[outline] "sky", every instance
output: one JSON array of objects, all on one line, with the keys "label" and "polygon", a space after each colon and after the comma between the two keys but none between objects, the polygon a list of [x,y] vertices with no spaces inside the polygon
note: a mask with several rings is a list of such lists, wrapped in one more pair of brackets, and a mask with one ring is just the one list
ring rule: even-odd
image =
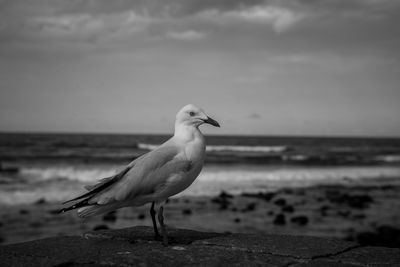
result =
[{"label": "sky", "polygon": [[191,103],[203,108],[208,115],[220,122],[221,128],[201,126],[206,134],[346,136],[381,136],[400,137],[400,0],[294,0],[290,1],[240,0],[138,0],[0,0],[0,131],[15,132],[88,132],[111,133],[173,133],[175,114],[182,106]]}]

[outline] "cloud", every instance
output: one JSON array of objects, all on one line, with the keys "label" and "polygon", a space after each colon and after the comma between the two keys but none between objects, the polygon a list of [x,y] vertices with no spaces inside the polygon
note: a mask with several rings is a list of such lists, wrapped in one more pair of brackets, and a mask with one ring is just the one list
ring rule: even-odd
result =
[{"label": "cloud", "polygon": [[[400,2],[392,0],[354,0],[350,1],[328,0],[315,1],[301,0],[286,1],[268,0],[221,0],[217,1],[203,0],[168,0],[158,1],[142,0],[138,1],[122,0],[76,0],[72,1],[58,0],[37,0],[33,1],[17,0],[0,0],[0,41],[19,40],[28,41],[41,39],[74,42],[95,42],[107,40],[141,40],[147,39],[162,41],[166,36],[171,39],[186,41],[194,41],[217,36],[226,39],[238,37],[244,35],[253,36],[252,42],[247,38],[246,44],[257,41],[260,45],[268,39],[270,49],[278,40],[271,39],[268,32],[271,28],[275,33],[284,33],[293,37],[297,42],[289,41],[278,46],[293,46],[313,49],[314,43],[311,39],[325,39],[328,47],[332,40],[369,36],[363,23],[370,23],[371,27],[376,27],[375,22],[383,26],[387,17],[387,24],[396,24],[398,20],[395,12],[399,10]],[[369,37],[365,37],[362,43],[368,43]],[[143,35],[136,39],[138,32]],[[392,26],[390,32],[396,31]]]},{"label": "cloud", "polygon": [[311,63],[315,61],[315,55],[307,54],[283,54],[281,55],[275,56],[271,58],[273,62],[280,63],[298,64],[302,64]]},{"label": "cloud", "polygon": [[194,30],[188,30],[184,31],[176,32],[178,31],[172,31],[167,33],[167,36],[173,39],[185,41],[196,41],[205,38],[206,34],[203,32],[198,31]]},{"label": "cloud", "polygon": [[301,20],[304,16],[303,14],[295,12],[287,8],[280,7],[274,6],[255,6],[246,9],[235,11],[230,11],[225,13],[224,16],[230,17],[248,22],[254,23],[271,24],[273,28],[276,32],[281,32],[288,29],[295,24]]},{"label": "cloud", "polygon": [[244,23],[260,25],[271,25],[274,31],[279,32],[279,33],[287,30],[299,22],[306,17],[305,14],[299,11],[295,11],[285,7],[266,5],[259,5],[233,10],[221,11],[214,9],[207,10],[196,15],[206,21],[212,21],[221,25],[225,25],[244,24]]},{"label": "cloud", "polygon": [[248,118],[251,119],[255,119],[256,120],[261,119],[261,115],[257,113],[252,113],[248,115]]},{"label": "cloud", "polygon": [[58,16],[54,15],[48,16],[37,16],[27,19],[25,26],[26,34],[36,35],[37,34],[45,38],[67,40],[96,41],[100,39],[104,39],[116,37],[123,35],[128,36],[142,31],[152,23],[152,20],[143,16],[139,15],[132,10],[121,13],[97,15],[85,14],[71,14]]}]

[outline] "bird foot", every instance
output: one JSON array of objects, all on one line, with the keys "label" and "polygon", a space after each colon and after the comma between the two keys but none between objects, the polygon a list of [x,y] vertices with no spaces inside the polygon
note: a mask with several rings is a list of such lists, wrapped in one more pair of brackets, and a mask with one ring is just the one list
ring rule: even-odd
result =
[{"label": "bird foot", "polygon": [[162,242],[163,245],[166,246],[172,242],[172,243],[174,242],[174,238],[169,238],[168,236],[156,235],[155,234],[154,239],[155,241],[159,241]]},{"label": "bird foot", "polygon": [[168,237],[167,236],[163,236],[162,243],[164,247],[167,247],[169,242]]},{"label": "bird foot", "polygon": [[154,238],[155,241],[161,241],[164,246],[167,246],[169,243],[169,238],[167,236],[155,235]]}]

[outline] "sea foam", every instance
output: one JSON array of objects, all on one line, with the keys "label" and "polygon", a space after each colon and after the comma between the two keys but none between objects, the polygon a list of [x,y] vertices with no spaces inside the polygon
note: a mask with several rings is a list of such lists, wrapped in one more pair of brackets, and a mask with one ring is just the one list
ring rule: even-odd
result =
[{"label": "sea foam", "polygon": [[[234,194],[240,194],[246,192],[275,191],[284,188],[306,187],[320,185],[338,184],[345,185],[364,185],[374,183],[380,186],[387,184],[400,185],[400,167],[390,166],[315,167],[311,168],[300,167],[283,167],[236,165],[206,165],[196,181],[187,189],[177,196],[212,196],[224,191]],[[15,181],[26,181],[13,184],[3,184],[0,190],[0,204],[11,204],[32,203],[42,198],[52,202],[61,202],[85,192],[83,186],[87,184],[93,184],[100,179],[115,174],[117,170],[116,166],[86,166],[64,167],[36,168],[23,168],[20,174],[25,179],[19,179]]]},{"label": "sea foam", "polygon": [[[205,148],[207,152],[219,152],[223,151],[228,152],[253,152],[272,153],[276,153],[283,152],[288,149],[287,148],[286,146],[253,146],[233,145],[209,145]],[[151,144],[139,143],[137,148],[148,150],[152,150],[158,147],[160,145]]]}]

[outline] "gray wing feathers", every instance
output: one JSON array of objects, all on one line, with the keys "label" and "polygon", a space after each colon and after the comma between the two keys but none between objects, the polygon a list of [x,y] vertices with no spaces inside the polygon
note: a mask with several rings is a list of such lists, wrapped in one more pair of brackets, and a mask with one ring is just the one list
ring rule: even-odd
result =
[{"label": "gray wing feathers", "polygon": [[106,183],[114,178],[114,176],[109,177],[105,178],[104,178],[98,181],[96,184],[92,185],[88,185],[84,186],[85,189],[89,191],[95,190],[95,189],[100,187],[102,185]]},{"label": "gray wing feathers", "polygon": [[136,196],[141,195],[148,195],[153,193],[166,184],[169,177],[177,173],[190,171],[191,166],[191,162],[187,160],[178,157],[179,151],[176,147],[161,147],[144,155],[136,160],[134,166],[128,170],[124,177],[107,190],[96,195],[89,200],[89,204],[99,204],[103,205],[112,203],[116,201],[126,201],[132,199]]},{"label": "gray wing feathers", "polygon": [[69,200],[63,203],[64,204],[74,201],[86,198],[90,198],[112,186],[112,185],[116,183],[123,178],[126,173],[132,168],[133,164],[133,162],[132,162],[120,172],[113,176],[101,179],[99,182],[94,185],[85,186],[85,187],[89,192],[86,193],[75,198]]}]

